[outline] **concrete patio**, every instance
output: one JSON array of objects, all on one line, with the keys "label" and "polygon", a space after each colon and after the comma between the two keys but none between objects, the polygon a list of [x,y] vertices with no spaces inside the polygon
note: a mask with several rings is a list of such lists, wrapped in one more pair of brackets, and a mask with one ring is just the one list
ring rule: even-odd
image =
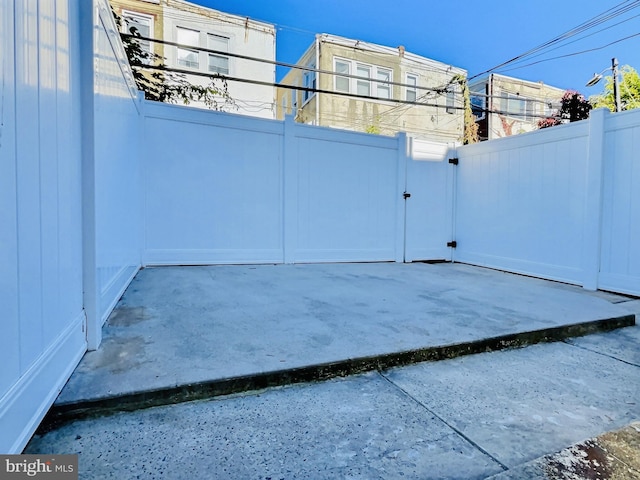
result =
[{"label": "concrete patio", "polygon": [[[106,325],[104,347],[87,354],[58,399],[44,427],[27,446],[25,453],[79,453],[81,478],[135,478],[323,479],[327,478],[394,479],[456,478],[461,479],[549,479],[601,478],[605,474],[628,480],[640,475],[639,439],[640,399],[640,325],[631,326],[640,310],[640,300],[461,264],[337,264],[146,268],[138,274]],[[323,381],[303,382],[367,370],[371,371]]]},{"label": "concrete patio", "polygon": [[421,264],[372,263],[368,264],[330,264],[146,268],[138,273],[105,326],[103,346],[97,351],[88,352],[55,403],[46,423],[141,407],[155,406],[293,383],[309,381],[505,348],[563,339],[633,324],[634,316],[624,307],[631,299],[621,295],[587,291],[579,287],[460,264]]}]

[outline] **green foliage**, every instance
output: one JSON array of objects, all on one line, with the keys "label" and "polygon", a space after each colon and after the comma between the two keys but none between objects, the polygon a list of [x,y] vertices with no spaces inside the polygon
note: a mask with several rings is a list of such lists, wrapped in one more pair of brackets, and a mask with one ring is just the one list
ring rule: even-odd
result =
[{"label": "green foliage", "polygon": [[365,128],[365,132],[371,134],[379,135],[381,132],[381,130],[379,126],[374,124],[370,125],[369,125]]},{"label": "green foliage", "polygon": [[[635,69],[627,65],[625,65],[620,68],[622,78],[619,83],[621,104],[621,110],[628,110],[640,108],[640,77]],[[613,76],[607,76],[604,90],[601,94],[592,96],[588,99],[594,108],[608,108],[610,111],[615,112],[615,99],[613,89]]]},{"label": "green foliage", "polygon": [[592,106],[581,93],[571,90],[567,90],[563,95],[559,112],[556,116],[542,119],[538,122],[538,128],[546,128],[568,122],[574,122],[588,118]]},{"label": "green foliage", "polygon": [[[135,38],[141,36],[135,27],[130,27],[131,36],[122,34],[122,42],[138,89],[144,91],[145,99],[169,103],[181,103],[186,105],[196,101],[203,102],[209,109],[221,111],[237,107],[229,94],[226,80],[219,75],[210,75],[208,85],[196,85],[189,82],[186,75],[162,69],[164,64],[165,58],[143,48],[141,42]],[[116,22],[121,31],[123,19],[113,11]]]}]

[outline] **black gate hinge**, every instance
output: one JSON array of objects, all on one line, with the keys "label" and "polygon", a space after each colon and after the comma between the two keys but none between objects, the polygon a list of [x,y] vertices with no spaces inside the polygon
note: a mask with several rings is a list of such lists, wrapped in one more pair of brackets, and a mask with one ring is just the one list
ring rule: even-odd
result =
[{"label": "black gate hinge", "polygon": [[456,157],[452,158],[449,158],[448,162],[451,164],[456,165],[460,164],[459,163],[459,159]]},{"label": "black gate hinge", "polygon": [[458,247],[457,246],[457,241],[452,241],[447,243],[447,247],[454,248]]},{"label": "black gate hinge", "polygon": [[407,192],[404,192],[403,195],[404,199],[410,198],[411,196],[411,194]]}]

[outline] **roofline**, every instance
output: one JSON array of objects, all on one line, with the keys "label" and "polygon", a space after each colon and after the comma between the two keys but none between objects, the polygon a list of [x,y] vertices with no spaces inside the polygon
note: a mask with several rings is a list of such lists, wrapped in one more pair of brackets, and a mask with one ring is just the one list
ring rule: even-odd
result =
[{"label": "roofline", "polygon": [[[230,13],[208,7],[190,2],[186,0],[168,0],[172,3],[181,3],[193,8],[198,9],[204,10],[217,13],[223,16],[231,17],[238,22],[243,23],[248,20],[249,24],[253,24],[257,27],[259,26],[268,29],[270,29],[275,36],[275,25],[271,23],[253,19],[249,17]],[[171,6],[168,1],[167,6]]]},{"label": "roofline", "polygon": [[[325,33],[316,34],[316,41],[325,42],[348,47],[355,47],[372,52],[398,56],[399,52],[398,48],[390,47],[334,35]],[[452,65],[405,51],[404,54],[404,59],[420,64],[429,66],[455,74],[468,75],[466,70]]]},{"label": "roofline", "polygon": [[489,79],[491,76],[509,80],[517,82],[531,86],[542,86],[553,89],[557,90],[560,92],[564,92],[567,90],[561,88],[550,85],[542,81],[532,81],[519,78],[496,73],[492,73],[484,77],[482,77],[469,83],[470,86],[483,83],[488,83]]}]

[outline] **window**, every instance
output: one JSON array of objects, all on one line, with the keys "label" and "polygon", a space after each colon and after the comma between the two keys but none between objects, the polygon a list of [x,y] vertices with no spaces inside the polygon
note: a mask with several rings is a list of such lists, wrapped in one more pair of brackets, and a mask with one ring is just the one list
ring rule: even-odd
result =
[{"label": "window", "polygon": [[392,73],[391,70],[377,68],[377,97],[385,99],[391,99],[391,85],[390,85]]},{"label": "window", "polygon": [[[199,68],[199,52],[188,48],[178,47],[177,52],[177,64],[183,66],[190,68]],[[178,27],[177,28],[177,43],[184,45],[199,46],[199,31]]]},{"label": "window", "polygon": [[[224,75],[229,75],[229,57],[219,54],[210,53],[208,56],[208,71]],[[230,38],[214,34],[207,34],[208,47],[209,49],[221,52],[229,52],[229,39]]]},{"label": "window", "polygon": [[[293,114],[297,114],[298,99],[298,90],[294,88],[294,89],[291,90],[291,102],[292,112]],[[293,87],[298,86],[298,82],[296,81],[292,84],[295,86]]]},{"label": "window", "polygon": [[[153,22],[151,17],[132,12],[123,11],[122,15],[124,22],[123,31],[127,33],[135,35],[138,34],[143,37],[151,38],[153,34]],[[142,50],[151,53],[152,49],[150,40],[137,40],[139,43]]]},{"label": "window", "polygon": [[348,93],[350,90],[350,78],[345,76],[341,76],[340,74],[344,74],[349,75],[350,73],[351,66],[349,62],[335,59],[335,71],[338,75],[335,76],[335,88],[337,91],[346,92]]},{"label": "window", "polygon": [[288,107],[287,100],[287,96],[285,95],[283,95],[282,100],[282,112],[283,116],[290,112],[287,111]]},{"label": "window", "polygon": [[358,64],[357,66],[356,73],[358,77],[366,77],[367,79],[358,78],[356,82],[356,92],[358,95],[369,96],[371,95],[371,83],[369,79],[371,78],[371,67],[364,65]]},{"label": "window", "polygon": [[335,84],[335,90],[339,92],[351,93],[361,96],[380,98],[384,100],[393,98],[392,79],[393,74],[391,69],[356,62],[351,60],[334,58]]},{"label": "window", "polygon": [[471,92],[470,97],[472,113],[477,121],[484,119],[486,115],[485,114],[486,107],[485,106],[486,101],[484,96],[478,92]]},{"label": "window", "polygon": [[413,102],[417,101],[417,88],[418,77],[415,75],[409,75],[409,73],[406,77],[406,84],[407,84],[405,97],[407,101],[411,101]]},{"label": "window", "polygon": [[[315,63],[310,63],[307,68],[314,69],[313,71],[305,71],[303,75],[303,87],[309,88],[315,90],[316,86],[316,80]],[[309,100],[315,93],[314,91],[304,90],[303,93],[303,103]]]},{"label": "window", "polygon": [[500,101],[500,109],[504,114],[518,119],[524,121],[533,121],[542,109],[538,106],[536,101],[531,99],[522,98],[518,95],[511,94],[503,91]]},{"label": "window", "polygon": [[446,93],[446,113],[451,114],[452,114],[456,113],[455,102],[455,96],[456,92],[452,89],[448,89]]}]

